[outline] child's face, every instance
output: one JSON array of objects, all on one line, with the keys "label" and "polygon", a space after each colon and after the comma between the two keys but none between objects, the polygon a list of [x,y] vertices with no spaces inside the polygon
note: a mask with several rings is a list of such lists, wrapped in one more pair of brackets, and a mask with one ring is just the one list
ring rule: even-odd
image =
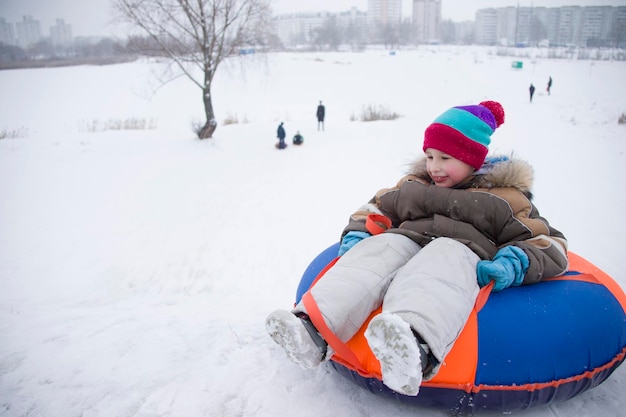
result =
[{"label": "child's face", "polygon": [[448,188],[453,187],[460,183],[474,172],[474,168],[467,164],[451,156],[433,148],[428,148],[425,152],[427,159],[427,170],[429,175],[437,186]]}]

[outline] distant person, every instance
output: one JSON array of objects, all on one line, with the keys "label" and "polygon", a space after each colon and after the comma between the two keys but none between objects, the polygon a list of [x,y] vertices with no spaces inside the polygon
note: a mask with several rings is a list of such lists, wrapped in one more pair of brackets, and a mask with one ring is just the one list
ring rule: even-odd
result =
[{"label": "distant person", "polygon": [[283,126],[284,122],[281,122],[277,129],[277,137],[279,141],[276,145],[277,149],[282,149],[286,148],[285,140],[286,134],[285,130]]},{"label": "distant person", "polygon": [[530,102],[532,103],[534,92],[535,92],[535,88],[533,84],[531,83],[529,88],[530,98]]},{"label": "distant person", "polygon": [[321,130],[324,130],[325,109],[325,107],[320,100],[317,110],[316,114],[318,122],[318,131],[319,131],[321,126]]},{"label": "distant person", "polygon": [[293,144],[296,145],[301,145],[303,142],[303,137],[300,132],[301,131],[297,131],[296,135],[294,135],[293,140]]},{"label": "distant person", "polygon": [[548,81],[546,90],[550,96],[550,93],[553,81],[552,80],[551,76],[549,76],[549,80]]}]

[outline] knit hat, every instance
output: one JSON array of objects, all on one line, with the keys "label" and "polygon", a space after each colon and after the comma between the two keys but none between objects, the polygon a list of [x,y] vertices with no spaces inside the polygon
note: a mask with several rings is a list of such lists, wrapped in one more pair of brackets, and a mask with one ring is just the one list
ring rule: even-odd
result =
[{"label": "knit hat", "polygon": [[502,105],[494,101],[483,101],[479,105],[457,106],[448,110],[435,119],[433,123],[425,130],[423,150],[430,148],[436,149],[464,162],[478,170],[482,165],[488,152],[491,136],[497,127],[504,123],[505,115]]}]

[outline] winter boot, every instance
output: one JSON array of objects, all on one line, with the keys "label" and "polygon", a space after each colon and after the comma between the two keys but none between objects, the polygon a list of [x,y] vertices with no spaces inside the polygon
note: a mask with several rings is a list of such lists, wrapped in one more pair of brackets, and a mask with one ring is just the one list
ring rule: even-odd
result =
[{"label": "winter boot", "polygon": [[366,331],[365,336],[372,351],[381,364],[382,377],[384,384],[393,390],[404,395],[417,396],[423,377],[423,364],[428,362],[427,345],[420,345],[409,324],[398,316],[388,312],[383,312],[373,318],[370,322]]},{"label": "winter boot", "polygon": [[284,310],[277,310],[268,315],[265,322],[266,330],[272,339],[284,349],[290,359],[295,363],[305,369],[313,369],[319,365],[326,355],[327,346],[325,341],[319,335],[306,315],[299,317],[288,311]]}]

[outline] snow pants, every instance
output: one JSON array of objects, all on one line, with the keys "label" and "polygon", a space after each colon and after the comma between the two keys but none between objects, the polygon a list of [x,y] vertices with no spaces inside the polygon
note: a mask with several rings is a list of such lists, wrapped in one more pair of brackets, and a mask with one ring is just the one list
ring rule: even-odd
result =
[{"label": "snow pants", "polygon": [[[352,338],[372,312],[382,304],[382,311],[394,313],[405,320],[430,348],[431,352],[440,364],[450,350],[464,326],[472,310],[479,291],[475,269],[480,258],[465,245],[449,238],[437,238],[423,248],[407,237],[393,233],[384,233],[362,240],[340,258],[310,290],[329,329],[344,343]],[[292,312],[307,312],[301,301]],[[424,375],[426,380],[438,372],[438,365],[430,375]]]}]

